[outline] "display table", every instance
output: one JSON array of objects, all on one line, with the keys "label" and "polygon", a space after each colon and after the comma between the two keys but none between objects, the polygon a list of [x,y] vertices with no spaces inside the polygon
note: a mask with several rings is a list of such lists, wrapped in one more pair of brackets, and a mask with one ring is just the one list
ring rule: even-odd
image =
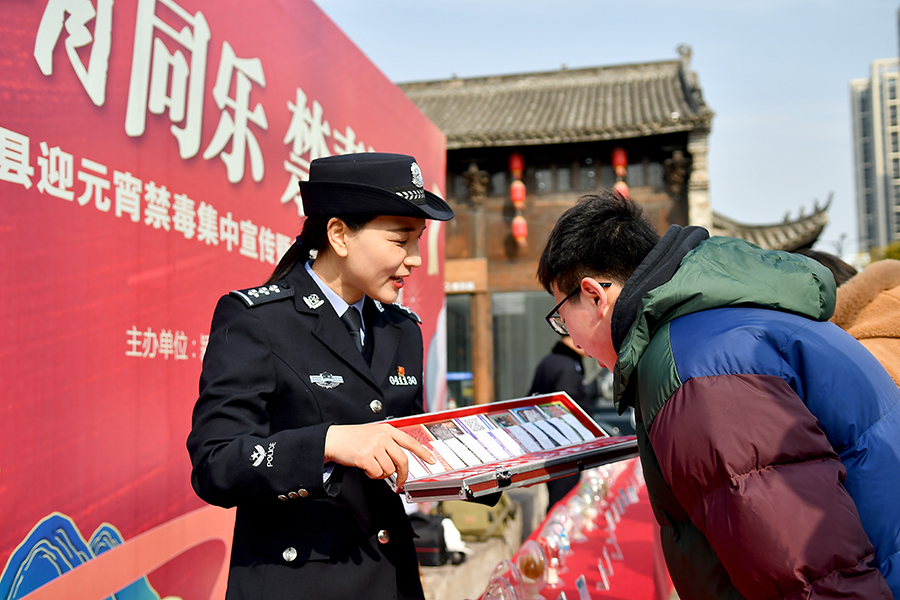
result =
[{"label": "display table", "polygon": [[[542,595],[546,600],[556,600],[563,591],[567,600],[580,599],[575,580],[583,574],[591,597],[595,599],[646,600],[666,600],[671,596],[673,588],[664,563],[658,541],[658,526],[653,516],[641,474],[639,459],[631,459],[610,485],[607,497],[610,501],[631,494],[630,501],[620,502],[623,506],[614,534],[622,559],[616,560],[618,553],[614,544],[610,542],[604,515],[598,517],[596,530],[585,532],[587,541],[571,542],[572,553],[566,559],[567,572],[559,574],[560,584],[543,588]],[[597,561],[603,556],[604,546],[611,557],[612,574],[607,576],[609,590],[597,589],[602,580]],[[543,524],[530,535],[529,539],[538,540]],[[560,504],[566,503],[577,491],[576,487]],[[551,517],[552,509],[545,522]]]}]

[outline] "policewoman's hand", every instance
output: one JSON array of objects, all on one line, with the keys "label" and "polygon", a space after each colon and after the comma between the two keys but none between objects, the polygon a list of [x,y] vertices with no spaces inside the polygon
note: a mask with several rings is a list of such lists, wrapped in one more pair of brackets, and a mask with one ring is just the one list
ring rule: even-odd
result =
[{"label": "policewoman's hand", "polygon": [[398,486],[402,488],[406,481],[408,473],[408,459],[402,448],[407,449],[430,464],[435,464],[436,460],[430,451],[414,438],[390,425],[381,423],[355,425],[332,425],[327,432],[325,442],[325,462],[332,461],[343,465],[361,468],[372,479],[384,479],[396,473]]}]

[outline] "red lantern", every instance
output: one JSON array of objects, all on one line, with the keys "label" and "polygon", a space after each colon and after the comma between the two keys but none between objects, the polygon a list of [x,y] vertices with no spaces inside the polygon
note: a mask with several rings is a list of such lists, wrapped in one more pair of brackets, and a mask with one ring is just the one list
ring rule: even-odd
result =
[{"label": "red lantern", "polygon": [[618,181],[614,184],[613,189],[619,193],[623,198],[628,199],[629,197],[629,189],[627,183],[623,181]]},{"label": "red lantern", "polygon": [[627,168],[628,160],[626,151],[620,147],[615,147],[612,152],[612,165],[617,168],[620,167]]},{"label": "red lantern", "polygon": [[526,186],[522,181],[517,179],[510,183],[510,198],[515,208],[520,209],[524,207],[526,196]]},{"label": "red lantern", "polygon": [[524,217],[520,215],[516,215],[512,221],[512,235],[518,245],[524,247],[527,243],[528,230],[527,223]]},{"label": "red lantern", "polygon": [[524,160],[522,156],[519,152],[514,152],[510,155],[509,162],[509,169],[514,178],[519,179],[522,177],[522,173],[524,168]]}]

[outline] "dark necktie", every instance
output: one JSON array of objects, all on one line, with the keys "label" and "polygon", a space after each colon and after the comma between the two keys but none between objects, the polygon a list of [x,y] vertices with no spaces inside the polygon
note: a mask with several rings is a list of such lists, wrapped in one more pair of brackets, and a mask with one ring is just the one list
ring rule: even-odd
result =
[{"label": "dark necktie", "polygon": [[361,316],[358,310],[354,307],[350,306],[341,317],[341,318],[348,330],[358,350],[362,353],[363,351],[363,346],[361,340]]}]

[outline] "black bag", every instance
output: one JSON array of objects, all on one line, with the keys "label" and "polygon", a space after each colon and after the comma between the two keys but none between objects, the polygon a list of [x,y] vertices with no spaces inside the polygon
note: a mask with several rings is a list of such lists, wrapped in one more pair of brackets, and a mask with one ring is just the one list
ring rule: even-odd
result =
[{"label": "black bag", "polygon": [[444,532],[442,524],[443,516],[439,515],[430,515],[419,512],[415,512],[409,516],[414,530],[418,537],[414,539],[419,563],[423,566],[441,566],[447,563],[449,557],[444,538]]}]

